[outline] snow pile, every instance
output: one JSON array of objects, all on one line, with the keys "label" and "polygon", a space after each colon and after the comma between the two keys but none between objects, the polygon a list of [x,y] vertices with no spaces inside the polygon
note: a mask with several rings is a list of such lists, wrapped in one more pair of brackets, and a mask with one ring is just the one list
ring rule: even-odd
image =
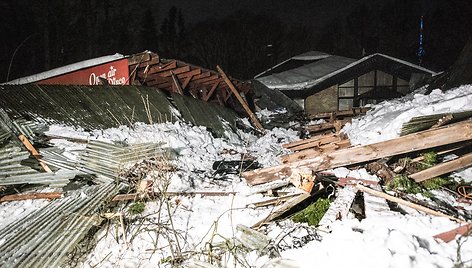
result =
[{"label": "snow pile", "polygon": [[398,137],[403,124],[407,122],[413,117],[444,113],[451,113],[472,110],[472,85],[466,85],[444,92],[438,89],[433,90],[428,96],[420,93],[414,93],[399,99],[386,101],[374,106],[373,110],[368,111],[366,115],[360,118],[353,119],[351,124],[347,124],[342,131],[348,134],[352,145],[365,145],[392,139]]},{"label": "snow pile", "polygon": [[332,233],[325,235],[321,241],[312,241],[304,247],[299,249],[293,249],[282,252],[283,257],[290,258],[297,261],[299,267],[314,267],[315,263],[322,266],[331,267],[396,267],[400,268],[413,267],[453,267],[455,263],[461,260],[470,260],[472,256],[472,239],[463,239],[462,250],[457,252],[457,245],[455,241],[448,243],[438,243],[432,237],[437,234],[455,228],[457,225],[446,219],[421,215],[379,215],[364,219],[360,222],[356,219],[336,221],[332,227]]}]

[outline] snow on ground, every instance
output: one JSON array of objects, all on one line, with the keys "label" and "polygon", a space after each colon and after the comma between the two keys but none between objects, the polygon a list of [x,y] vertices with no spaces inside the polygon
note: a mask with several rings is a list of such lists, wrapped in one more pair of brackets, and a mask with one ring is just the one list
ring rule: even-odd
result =
[{"label": "snow on ground", "polygon": [[282,256],[296,260],[300,267],[314,267],[318,265],[325,267],[396,267],[400,268],[409,267],[453,267],[455,262],[459,260],[472,260],[472,238],[465,241],[458,257],[457,246],[455,241],[448,243],[438,243],[431,237],[437,234],[455,228],[456,224],[446,219],[421,215],[405,216],[398,214],[392,215],[378,215],[374,217],[369,217],[359,222],[357,219],[348,219],[341,221],[336,221],[332,227],[332,232],[324,236],[321,242],[314,240],[301,249],[292,249],[282,252]]},{"label": "snow on ground", "polygon": [[353,119],[351,124],[347,124],[343,129],[343,132],[347,133],[352,145],[365,145],[383,141],[395,138],[399,136],[403,123],[407,122],[413,117],[435,114],[460,112],[470,110],[472,110],[472,85],[466,85],[444,92],[438,89],[433,90],[430,95],[424,95],[418,91],[399,99],[385,101],[377,105],[374,105],[372,110],[368,111],[366,115],[362,117]]},{"label": "snow on ground", "polygon": [[[144,212],[136,216],[130,216],[122,203],[117,209],[136,221],[132,224],[128,224],[125,238],[119,218],[110,220],[109,228],[100,230],[96,236],[96,247],[80,262],[79,267],[169,267],[173,251],[182,251],[186,257],[202,261],[212,254],[224,257],[221,265],[227,267],[286,267],[267,264],[269,254],[259,254],[255,251],[245,253],[243,262],[237,262],[220,248],[209,248],[209,243],[225,242],[227,246],[238,233],[235,227],[239,224],[250,226],[269,214],[274,208],[247,208],[248,204],[266,199],[260,194],[250,194],[250,189],[241,178],[235,175],[216,175],[211,168],[215,160],[236,160],[251,156],[264,166],[279,164],[277,156],[285,152],[281,145],[298,139],[296,131],[275,128],[260,138],[248,133],[239,133],[239,138],[222,139],[213,137],[206,129],[177,122],[151,125],[136,124],[131,128],[125,126],[88,133],[83,130],[60,126],[52,126],[49,131],[51,135],[131,144],[148,142],[160,143],[176,152],[174,163],[178,169],[170,178],[169,191],[236,191],[237,195],[221,196],[180,196],[146,203]],[[433,235],[456,228],[458,224],[447,219],[426,215],[415,211],[407,215],[389,211],[389,213],[378,212],[361,221],[351,218],[336,221],[331,227],[332,233],[324,233],[288,220],[267,227],[267,236],[276,241],[291,241],[291,245],[279,250],[281,259],[276,259],[280,263],[285,262],[298,267],[452,267],[460,261],[466,261],[466,265],[472,265],[472,239],[442,243],[433,239]],[[364,117],[353,120],[352,124],[344,129],[355,144],[365,144],[396,137],[402,124],[415,116],[472,109],[472,86],[464,86],[444,93],[436,90],[430,95],[415,94],[401,99],[381,103]],[[0,204],[0,227],[27,213],[45,205],[48,201],[23,201]],[[364,170],[351,171],[345,168],[331,170],[337,176],[379,180]],[[66,150],[71,158],[85,145],[54,139],[55,145]],[[470,171],[464,171],[465,176],[470,176]],[[14,215],[7,214],[8,211],[15,211]],[[290,232],[301,226],[298,232]],[[187,267],[206,267],[196,265]]]}]

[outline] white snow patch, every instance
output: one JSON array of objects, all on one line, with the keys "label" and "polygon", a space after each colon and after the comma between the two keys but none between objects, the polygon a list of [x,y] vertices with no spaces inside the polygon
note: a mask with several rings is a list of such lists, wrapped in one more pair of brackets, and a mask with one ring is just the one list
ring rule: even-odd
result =
[{"label": "white snow patch", "polygon": [[366,145],[392,139],[398,137],[403,124],[407,122],[413,117],[444,113],[452,113],[472,110],[472,85],[466,85],[444,92],[438,89],[433,90],[429,95],[414,93],[399,99],[386,101],[374,106],[374,109],[367,112],[365,116],[353,119],[351,124],[346,124],[342,131],[348,134],[352,145]]}]

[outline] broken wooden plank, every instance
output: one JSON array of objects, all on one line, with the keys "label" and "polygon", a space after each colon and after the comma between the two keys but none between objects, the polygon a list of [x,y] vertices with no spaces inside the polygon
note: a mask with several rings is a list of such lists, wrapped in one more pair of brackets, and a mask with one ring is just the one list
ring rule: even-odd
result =
[{"label": "broken wooden plank", "polygon": [[248,184],[253,185],[267,182],[278,179],[281,177],[290,177],[292,168],[309,167],[314,171],[318,171],[355,164],[361,163],[386,157],[393,156],[426,149],[468,140],[472,140],[472,121],[465,121],[463,122],[454,124],[432,130],[428,130],[385,141],[367,145],[342,149],[315,157],[294,162],[266,168],[245,172],[243,174]]},{"label": "broken wooden plank", "polygon": [[321,138],[308,142],[293,146],[288,147],[284,147],[294,151],[298,151],[303,150],[314,147],[318,147],[321,145],[327,144],[335,142],[340,142],[341,140],[342,139],[338,136],[334,135],[326,135],[329,137]]},{"label": "broken wooden plank", "polygon": [[141,193],[121,194],[117,195],[111,200],[115,202],[120,201],[127,201],[145,198],[154,199],[160,196],[193,196],[197,195],[208,196],[223,196],[234,195],[238,193],[236,192],[221,192],[201,191],[197,191],[193,192],[170,192],[160,193],[156,192],[152,193]]},{"label": "broken wooden plank", "polygon": [[[438,156],[448,154],[455,151],[472,145],[472,142],[470,141],[466,141],[464,142],[456,143],[448,145],[445,146],[440,148],[439,150],[435,150],[435,151]],[[412,163],[417,162],[423,161],[424,160],[424,156],[422,155],[412,159],[411,160]]]},{"label": "broken wooden plank", "polygon": [[456,170],[467,167],[472,166],[472,153],[470,153],[453,160],[438,164],[432,167],[410,175],[408,176],[413,179],[417,182],[421,182],[444,174],[449,173]]},{"label": "broken wooden plank", "polygon": [[32,156],[36,158],[43,169],[45,171],[49,173],[52,173],[52,171],[48,166],[41,158],[40,154],[37,151],[33,146],[29,140],[22,134],[21,133],[18,137],[19,139],[24,145],[31,153]]},{"label": "broken wooden plank", "polygon": [[441,240],[447,243],[456,239],[457,235],[463,236],[467,236],[471,234],[472,234],[472,223],[468,223],[468,224],[463,225],[456,228],[452,230],[441,233],[434,236],[433,237],[438,240]]},{"label": "broken wooden plank", "polygon": [[44,199],[56,199],[62,197],[63,193],[61,192],[51,192],[49,193],[27,193],[17,194],[7,195],[0,197],[0,202],[17,201],[25,200]]},{"label": "broken wooden plank", "polygon": [[292,208],[306,200],[312,196],[311,194],[305,192],[303,193],[302,193],[298,196],[294,197],[286,202],[286,203],[276,210],[252,226],[251,228],[258,228],[267,223],[279,217]]},{"label": "broken wooden plank", "polygon": [[247,207],[260,207],[272,205],[277,205],[290,199],[298,196],[302,194],[303,193],[295,193],[293,194],[289,194],[284,196],[272,198],[268,200],[252,203],[247,205]]},{"label": "broken wooden plank", "polygon": [[390,201],[407,206],[414,209],[431,215],[448,218],[449,219],[458,222],[464,222],[464,220],[459,219],[434,210],[428,208],[399,198],[392,196],[383,192],[377,191],[364,186],[363,186],[359,184],[355,186],[359,190],[372,195],[378,196]]},{"label": "broken wooden plank", "polygon": [[[331,140],[337,140],[337,135],[333,133],[332,134],[324,135],[320,135],[312,137],[307,139],[299,140],[294,142],[288,143],[282,145],[283,148],[290,149],[294,151],[296,151],[291,148],[295,147],[309,143],[320,141],[318,142],[323,143],[327,143]],[[322,142],[325,140],[327,140],[327,142]]]},{"label": "broken wooden plank", "polygon": [[294,153],[282,156],[280,158],[282,161],[282,163],[287,163],[304,159],[315,157],[324,154],[330,153],[336,150],[346,148],[350,146],[350,142],[346,140],[345,141],[335,142],[328,144],[317,146],[313,148],[309,149],[305,149]]},{"label": "broken wooden plank", "polygon": [[257,118],[254,114],[250,109],[246,102],[241,96],[230,80],[220,66],[216,66],[223,79],[229,87],[230,89],[236,97],[237,99],[243,107],[246,112],[254,125],[261,133],[265,133],[265,131],[263,127]]},{"label": "broken wooden plank", "polygon": [[304,159],[311,158],[322,155],[322,151],[318,148],[311,148],[309,149],[305,149],[305,150],[286,155],[281,156],[280,159],[284,164],[303,160]]}]

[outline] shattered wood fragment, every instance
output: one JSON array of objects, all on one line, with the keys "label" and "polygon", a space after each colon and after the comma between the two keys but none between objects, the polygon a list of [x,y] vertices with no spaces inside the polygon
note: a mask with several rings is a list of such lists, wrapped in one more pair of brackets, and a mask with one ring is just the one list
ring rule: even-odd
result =
[{"label": "shattered wood fragment", "polygon": [[367,164],[366,169],[372,174],[374,174],[383,179],[384,182],[387,183],[393,180],[395,173],[389,168],[387,164],[378,161]]},{"label": "shattered wood fragment", "polygon": [[296,193],[292,194],[289,194],[284,196],[272,198],[268,200],[252,203],[247,205],[247,207],[260,207],[272,205],[277,205],[282,203],[294,197],[296,197],[302,194],[303,193]]},{"label": "shattered wood fragment", "polygon": [[472,139],[472,120],[463,122],[432,130],[427,130],[422,132],[410,134],[405,136],[394,139],[368,145],[337,150],[331,153],[321,155],[317,157],[271,167],[255,170],[243,173],[243,175],[249,185],[253,185],[272,181],[284,177],[289,177],[292,172],[292,168],[308,167],[315,172],[323,170],[366,162],[378,159],[407,153],[422,150]]},{"label": "shattered wood fragment", "polygon": [[404,200],[376,190],[371,189],[361,185],[359,184],[355,186],[359,190],[369,194],[381,197],[387,200],[401,204],[422,212],[436,216],[448,218],[449,219],[458,222],[463,222],[465,221],[445,214],[419,205]]},{"label": "shattered wood fragment", "polygon": [[258,228],[267,223],[270,222],[279,217],[292,208],[301,203],[312,196],[311,194],[304,192],[306,193],[303,193],[298,196],[294,197],[288,201],[278,209],[275,211],[271,213],[266,217],[255,224],[250,228]]},{"label": "shattered wood fragment", "polygon": [[272,190],[287,186],[290,183],[288,179],[282,179],[284,180],[279,180],[270,182],[265,184],[263,184],[256,186],[251,187],[250,191],[246,194],[247,196],[259,193],[263,193],[272,191]]},{"label": "shattered wood fragment", "polygon": [[410,175],[409,177],[413,179],[417,182],[421,182],[453,171],[463,168],[468,167],[472,165],[472,152],[456,159],[446,162],[438,164],[432,167]]},{"label": "shattered wood fragment", "polygon": [[17,201],[24,200],[45,199],[56,199],[62,197],[63,193],[61,192],[51,192],[49,193],[31,193],[17,194],[7,195],[0,197],[0,202]]},{"label": "shattered wood fragment", "polygon": [[298,169],[291,174],[290,181],[292,184],[298,188],[303,190],[308,193],[311,193],[313,188],[315,184],[315,176],[313,172],[309,169]]},{"label": "shattered wood fragment", "polygon": [[331,225],[337,220],[342,220],[346,218],[349,214],[349,210],[356,195],[357,191],[354,186],[347,186],[337,191],[337,195],[335,200],[331,204],[328,210],[320,221],[318,225],[318,229],[327,232],[331,232]]},{"label": "shattered wood fragment", "polygon": [[446,243],[455,240],[457,235],[464,236],[469,236],[472,232],[472,223],[468,223],[468,224],[463,225],[452,230],[438,234],[432,237],[436,238],[435,239],[444,241]]}]

